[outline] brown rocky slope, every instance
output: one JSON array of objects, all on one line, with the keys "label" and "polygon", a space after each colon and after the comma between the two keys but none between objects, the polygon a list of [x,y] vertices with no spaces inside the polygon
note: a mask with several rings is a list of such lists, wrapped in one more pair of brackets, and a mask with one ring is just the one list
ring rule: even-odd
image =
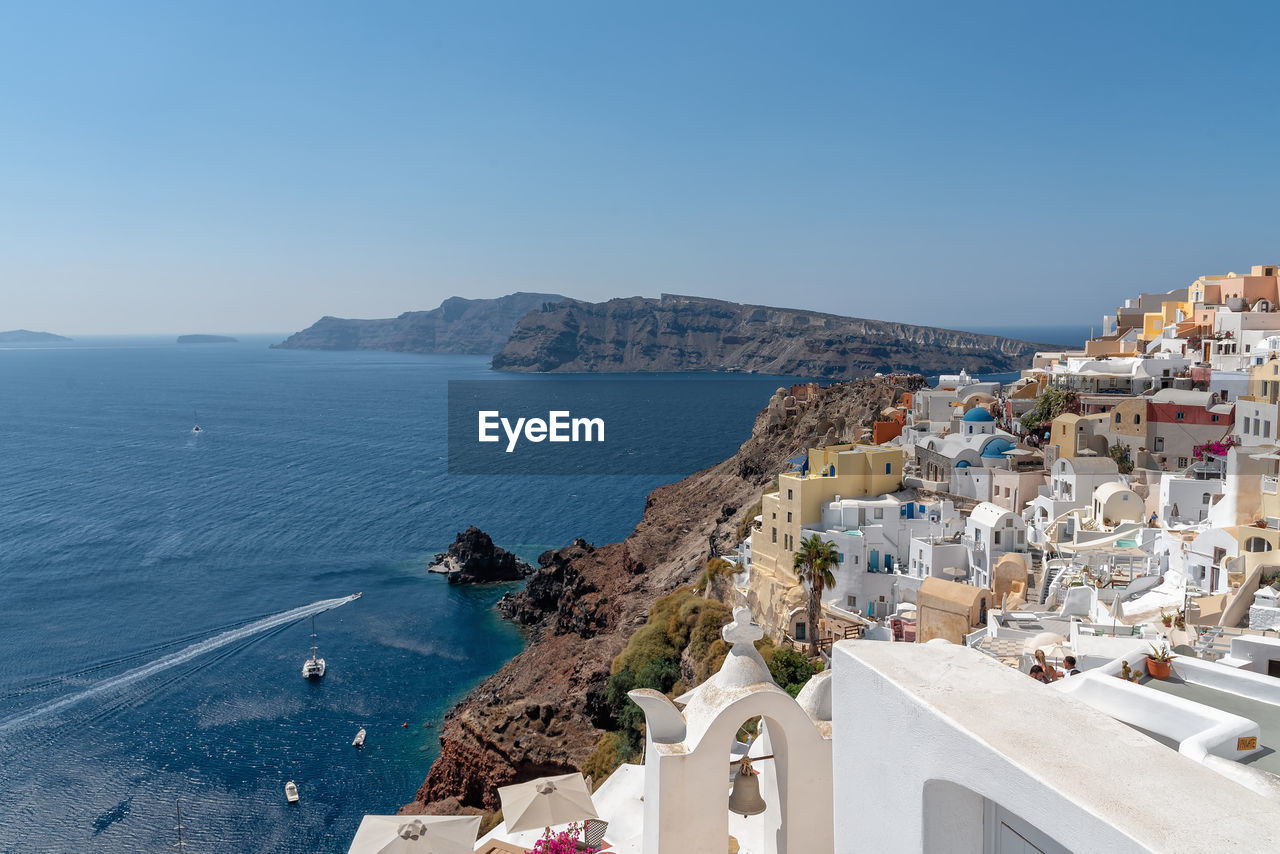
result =
[{"label": "brown rocky slope", "polygon": [[530,629],[530,642],[525,650],[450,711],[440,737],[442,752],[406,813],[449,813],[498,807],[496,787],[548,774],[576,771],[602,736],[602,693],[612,660],[641,625],[655,599],[698,577],[715,547],[722,551],[734,546],[735,528],[762,489],[796,452],[832,438],[847,442],[919,379],[908,382],[874,378],[825,387],[781,423],[772,423],[765,411],[757,417],[752,435],[730,459],[650,493],[641,522],[625,541],[597,547],[581,541],[543,554],[525,589],[500,603],[505,613]]}]

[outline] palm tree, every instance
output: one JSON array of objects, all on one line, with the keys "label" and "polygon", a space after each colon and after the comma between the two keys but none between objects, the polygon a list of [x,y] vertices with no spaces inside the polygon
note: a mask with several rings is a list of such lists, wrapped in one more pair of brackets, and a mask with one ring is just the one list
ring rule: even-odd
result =
[{"label": "palm tree", "polygon": [[822,540],[818,535],[814,534],[800,542],[800,547],[794,555],[794,567],[797,575],[801,581],[809,586],[809,600],[807,622],[809,637],[809,656],[818,656],[818,638],[817,625],[822,592],[828,587],[834,586],[836,580],[830,569],[838,564],[839,554],[834,544]]}]

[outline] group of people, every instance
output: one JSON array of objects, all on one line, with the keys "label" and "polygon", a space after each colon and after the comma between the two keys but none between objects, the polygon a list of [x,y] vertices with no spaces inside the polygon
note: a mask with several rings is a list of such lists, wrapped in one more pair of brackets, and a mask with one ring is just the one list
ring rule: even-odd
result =
[{"label": "group of people", "polygon": [[1036,680],[1046,684],[1056,681],[1067,676],[1076,675],[1080,673],[1076,666],[1076,658],[1072,655],[1064,655],[1063,662],[1065,672],[1054,667],[1048,663],[1043,650],[1036,650],[1035,655],[1035,664],[1030,668],[1029,675]]}]

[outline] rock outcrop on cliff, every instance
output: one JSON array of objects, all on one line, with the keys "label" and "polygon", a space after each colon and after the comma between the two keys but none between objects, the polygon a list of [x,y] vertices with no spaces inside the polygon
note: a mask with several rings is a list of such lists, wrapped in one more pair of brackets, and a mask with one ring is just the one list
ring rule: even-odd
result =
[{"label": "rock outcrop on cliff", "polygon": [[817,378],[854,378],[880,372],[903,371],[933,374],[965,368],[972,374],[1010,371],[1022,367],[1040,345],[997,336],[692,297],[663,294],[658,300],[638,297],[591,303],[569,300],[526,315],[513,329],[509,340],[493,360],[495,370],[529,372],[738,371]]},{"label": "rock outcrop on cliff", "polygon": [[524,590],[504,598],[499,609],[531,631],[527,648],[450,712],[440,735],[442,751],[414,800],[402,811],[441,813],[497,808],[496,787],[542,775],[575,771],[591,753],[603,732],[596,723],[604,723],[603,692],[612,660],[645,620],[654,599],[698,578],[714,549],[725,551],[734,545],[737,526],[766,485],[799,450],[829,441],[849,441],[883,409],[895,403],[912,384],[875,377],[818,389],[778,420],[766,409],[757,417],[752,435],[732,458],[650,493],[641,522],[625,541],[596,547],[581,540],[544,554]]},{"label": "rock outcrop on cliff", "polygon": [[451,297],[433,310],[407,312],[394,318],[380,319],[347,319],[327,316],[273,347],[281,349],[355,350],[379,350],[405,352],[491,355],[501,350],[517,321],[527,313],[548,304],[555,304],[565,300],[561,295],[519,292],[494,299],[470,299]]},{"label": "rock outcrop on cliff", "polygon": [[513,554],[495,545],[489,535],[472,525],[466,531],[459,533],[446,552],[437,554],[428,571],[445,574],[450,584],[477,584],[520,580],[533,573],[533,567]]}]

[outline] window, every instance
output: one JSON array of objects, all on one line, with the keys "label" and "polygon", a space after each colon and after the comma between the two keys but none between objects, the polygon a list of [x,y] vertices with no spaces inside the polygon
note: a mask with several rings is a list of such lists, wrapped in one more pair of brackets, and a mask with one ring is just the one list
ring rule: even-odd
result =
[{"label": "window", "polygon": [[846,595],[846,601],[847,607],[856,609],[857,605],[857,597],[853,595]]},{"label": "window", "polygon": [[788,488],[787,493],[787,497],[788,501],[793,500],[793,490]]},{"label": "window", "polygon": [[1207,492],[1202,494],[1202,504],[1207,505],[1211,502],[1211,494]]},{"label": "window", "polygon": [[1187,458],[1183,457],[1179,457],[1177,464],[1178,468],[1186,468],[1188,464]]},{"label": "window", "polygon": [[1213,550],[1213,561],[1214,565],[1220,565],[1226,554],[1226,549],[1218,547]]},{"label": "window", "polygon": [[993,541],[994,545],[999,546],[1001,543],[1001,531],[994,531]]},{"label": "window", "polygon": [[793,515],[791,511],[788,511],[786,515],[786,519],[787,523],[791,523],[792,521],[792,515]]},{"label": "window", "polygon": [[1272,550],[1272,546],[1270,542],[1263,538],[1254,536],[1245,541],[1245,552],[1266,552]]},{"label": "window", "polygon": [[1211,419],[1212,423],[1219,423],[1220,417],[1216,414],[1212,414]]},{"label": "window", "polygon": [[837,558],[838,562],[842,564],[845,563],[845,554],[837,552]]},{"label": "window", "polygon": [[773,526],[772,531],[772,543],[777,543],[777,528]]},{"label": "window", "polygon": [[874,509],[874,515],[873,513],[875,519],[883,519],[883,508],[878,507]]},{"label": "window", "polygon": [[1270,424],[1269,420],[1263,422],[1263,432],[1262,434],[1264,438],[1270,438]]},{"label": "window", "polygon": [[1154,450],[1157,452],[1162,452],[1164,449],[1164,441],[1163,437],[1157,436],[1154,441]]},{"label": "window", "polygon": [[892,474],[892,463],[885,463],[885,474],[888,475]]},{"label": "window", "polygon": [[1250,418],[1244,417],[1242,420],[1242,432],[1247,435],[1250,431]]},{"label": "window", "polygon": [[795,629],[795,638],[799,641],[806,641],[806,625],[801,622],[796,624]]},{"label": "window", "polygon": [[1140,424],[1141,420],[1141,414],[1134,414],[1133,419],[1133,424],[1136,425]]},{"label": "window", "polygon": [[1114,421],[1117,425],[1121,423],[1121,414],[1118,412],[1116,412],[1114,417]]},{"label": "window", "polygon": [[1178,411],[1176,414],[1176,420],[1184,420],[1186,414],[1182,411]]}]

